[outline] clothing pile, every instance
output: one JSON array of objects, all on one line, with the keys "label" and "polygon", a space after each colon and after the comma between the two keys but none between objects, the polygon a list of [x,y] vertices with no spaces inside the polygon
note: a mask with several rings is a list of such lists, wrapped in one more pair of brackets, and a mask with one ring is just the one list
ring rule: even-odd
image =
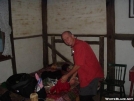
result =
[{"label": "clothing pile", "polygon": [[54,86],[50,89],[50,93],[55,93],[68,92],[70,89],[70,84],[67,82],[62,83],[61,80],[58,80],[58,81],[55,86]]}]

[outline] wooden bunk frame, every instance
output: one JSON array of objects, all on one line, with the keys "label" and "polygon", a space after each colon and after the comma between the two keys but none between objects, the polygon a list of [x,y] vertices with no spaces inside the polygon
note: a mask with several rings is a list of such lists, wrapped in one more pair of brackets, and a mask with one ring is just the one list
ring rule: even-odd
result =
[{"label": "wooden bunk frame", "polygon": [[[58,39],[54,38],[57,36],[61,36],[61,34],[56,35],[58,34],[52,34],[54,35],[51,34],[47,36],[50,37],[51,37],[51,43],[47,43],[48,47],[52,50],[52,62],[55,63],[57,62],[56,55],[57,55],[62,58],[65,62],[67,62],[71,64],[74,64],[64,56],[57,50],[56,49],[56,43],[65,43],[61,40],[63,39]],[[104,36],[94,36],[99,38],[99,40],[97,41],[86,41],[88,44],[93,45],[99,45],[99,61],[103,69],[104,69]],[[80,34],[82,35],[75,35],[73,36],[80,37],[92,37],[90,35],[86,35]]]}]

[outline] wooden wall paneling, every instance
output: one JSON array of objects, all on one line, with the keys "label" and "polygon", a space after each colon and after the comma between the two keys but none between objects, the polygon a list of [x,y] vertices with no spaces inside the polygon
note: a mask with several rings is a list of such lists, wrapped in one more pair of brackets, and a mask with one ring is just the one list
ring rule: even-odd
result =
[{"label": "wooden wall paneling", "polygon": [[48,49],[47,42],[48,44],[47,30],[47,0],[42,0],[42,26],[43,40],[43,63],[44,67],[47,67],[48,63],[49,63],[48,58]]}]

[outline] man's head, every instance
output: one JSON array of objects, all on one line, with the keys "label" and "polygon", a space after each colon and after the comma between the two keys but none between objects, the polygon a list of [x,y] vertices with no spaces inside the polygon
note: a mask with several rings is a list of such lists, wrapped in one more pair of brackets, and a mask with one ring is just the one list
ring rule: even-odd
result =
[{"label": "man's head", "polygon": [[67,44],[69,46],[73,46],[75,41],[74,35],[69,31],[64,31],[62,34],[62,38],[65,44]]}]

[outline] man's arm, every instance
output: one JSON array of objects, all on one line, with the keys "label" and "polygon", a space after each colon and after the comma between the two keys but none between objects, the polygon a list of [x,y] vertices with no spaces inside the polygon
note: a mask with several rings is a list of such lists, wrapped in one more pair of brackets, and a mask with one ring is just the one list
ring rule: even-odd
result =
[{"label": "man's arm", "polygon": [[70,80],[75,78],[77,75],[77,70],[72,76]]},{"label": "man's arm", "polygon": [[66,82],[70,76],[73,76],[71,75],[76,76],[77,74],[77,70],[78,70],[80,66],[74,65],[73,69],[69,72],[66,74],[62,76],[61,81],[62,82]]}]

